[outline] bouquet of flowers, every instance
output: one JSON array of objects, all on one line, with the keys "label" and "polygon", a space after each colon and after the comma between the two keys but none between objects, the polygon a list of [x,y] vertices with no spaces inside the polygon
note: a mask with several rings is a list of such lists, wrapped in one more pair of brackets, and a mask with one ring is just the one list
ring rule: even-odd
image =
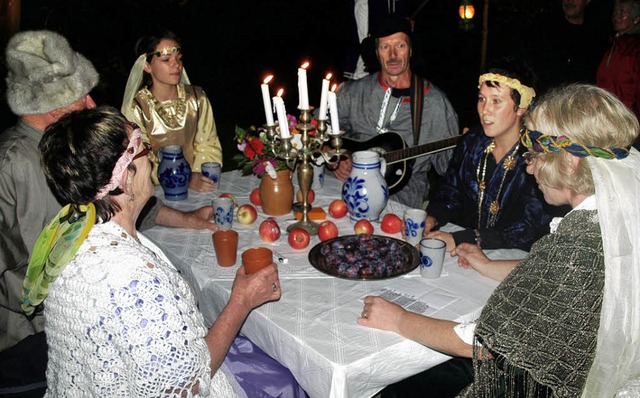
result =
[{"label": "bouquet of flowers", "polygon": [[[236,125],[235,132],[235,140],[240,153],[235,155],[233,159],[238,162],[244,176],[252,173],[260,177],[270,170],[279,171],[288,169],[286,162],[276,156],[274,149],[269,147],[265,129],[261,127],[250,126],[247,130]],[[289,122],[289,127],[292,137],[292,146],[297,149],[301,148],[300,132],[296,129],[297,121],[295,117],[291,115],[286,115]],[[320,145],[314,141],[312,146]],[[311,123],[316,124],[315,118]],[[276,152],[279,149],[275,148]]]}]

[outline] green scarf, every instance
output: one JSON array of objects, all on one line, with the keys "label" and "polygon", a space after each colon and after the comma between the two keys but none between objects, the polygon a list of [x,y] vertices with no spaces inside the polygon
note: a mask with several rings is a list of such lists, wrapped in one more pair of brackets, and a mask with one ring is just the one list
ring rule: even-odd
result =
[{"label": "green scarf", "polygon": [[33,250],[24,282],[21,303],[22,310],[29,316],[34,312],[36,307],[44,301],[48,294],[51,285],[74,257],[95,223],[96,217],[96,209],[92,202],[86,205],[74,206],[66,205],[45,227],[38,237]]}]

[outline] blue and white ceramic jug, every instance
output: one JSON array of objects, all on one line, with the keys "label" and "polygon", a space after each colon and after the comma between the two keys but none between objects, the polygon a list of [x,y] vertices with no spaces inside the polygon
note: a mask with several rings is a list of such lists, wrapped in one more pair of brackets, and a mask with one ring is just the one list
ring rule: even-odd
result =
[{"label": "blue and white ceramic jug", "polygon": [[376,221],[387,203],[389,194],[387,184],[383,176],[386,170],[386,163],[384,159],[380,157],[378,153],[373,151],[359,151],[352,154],[352,169],[350,175],[343,185],[342,190],[342,195],[344,200],[347,204],[350,218],[354,220],[366,219],[372,221]]},{"label": "blue and white ceramic jug", "polygon": [[165,199],[174,201],[187,199],[188,195],[188,186],[191,173],[190,167],[183,154],[181,145],[171,145],[162,148],[159,152],[160,160],[158,171],[158,178],[164,190]]}]

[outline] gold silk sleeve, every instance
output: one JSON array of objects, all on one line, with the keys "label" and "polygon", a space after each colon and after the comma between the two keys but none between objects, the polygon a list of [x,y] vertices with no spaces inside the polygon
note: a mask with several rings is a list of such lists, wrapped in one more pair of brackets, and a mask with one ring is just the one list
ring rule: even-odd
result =
[{"label": "gold silk sleeve", "polygon": [[158,169],[159,165],[159,159],[157,155],[158,148],[153,146],[150,139],[148,132],[148,128],[150,121],[145,117],[144,113],[137,100],[134,100],[132,107],[132,112],[130,121],[136,123],[139,127],[141,131],[141,136],[143,141],[148,143],[152,145],[153,151],[150,152],[148,156],[150,161],[152,165],[152,169],[151,178],[154,185],[159,185],[159,180],[157,176]]},{"label": "gold silk sleeve", "polygon": [[198,92],[199,119],[197,125],[197,130],[193,142],[193,160],[191,167],[193,172],[200,172],[202,163],[207,162],[218,162],[222,165],[222,150],[218,135],[211,105],[206,95],[203,90],[194,87]]}]

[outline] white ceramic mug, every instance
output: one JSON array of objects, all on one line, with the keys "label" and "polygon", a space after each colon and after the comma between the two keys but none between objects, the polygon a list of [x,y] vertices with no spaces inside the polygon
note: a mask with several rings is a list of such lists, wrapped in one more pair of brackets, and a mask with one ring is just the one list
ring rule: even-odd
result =
[{"label": "white ceramic mug", "polygon": [[202,175],[211,179],[215,186],[217,191],[218,188],[219,190],[220,184],[221,168],[221,164],[217,162],[205,162],[201,164],[201,171]]},{"label": "white ceramic mug", "polygon": [[421,209],[407,209],[404,213],[405,241],[414,246],[418,245],[422,239],[424,233],[426,222],[427,212]]},{"label": "white ceramic mug", "polygon": [[216,198],[212,199],[211,203],[213,210],[213,218],[215,222],[220,230],[228,230],[232,228],[233,216],[233,199],[226,197],[221,198]]},{"label": "white ceramic mug", "polygon": [[425,238],[420,241],[420,253],[421,257],[420,266],[420,273],[423,278],[435,279],[440,277],[441,275],[443,265],[446,246],[445,242],[439,239],[431,238]]},{"label": "white ceramic mug", "polygon": [[313,179],[311,188],[315,190],[318,190],[322,188],[324,183],[324,163],[320,165],[315,165],[317,164],[312,163],[313,169]]}]

